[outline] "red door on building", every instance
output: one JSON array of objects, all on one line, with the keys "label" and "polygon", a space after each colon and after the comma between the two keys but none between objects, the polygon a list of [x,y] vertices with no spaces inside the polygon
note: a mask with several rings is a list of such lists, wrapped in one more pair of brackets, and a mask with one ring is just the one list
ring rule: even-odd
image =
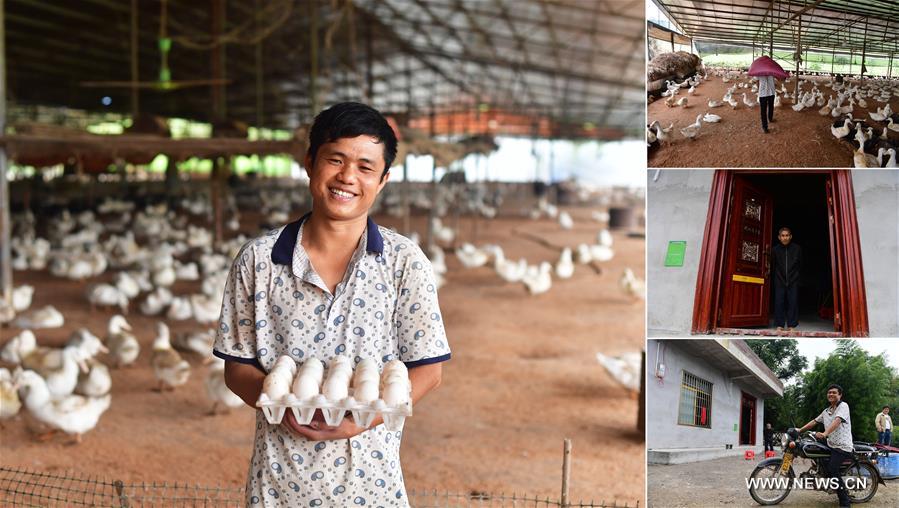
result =
[{"label": "red door on building", "polygon": [[734,179],[733,203],[730,214],[727,242],[725,249],[725,270],[722,282],[723,299],[719,322],[721,327],[734,328],[756,326],[767,326],[769,321],[770,261],[772,238],[771,230],[772,226],[773,202],[770,192],[749,183],[744,176],[740,175]]},{"label": "red door on building", "polygon": [[739,433],[740,445],[756,445],[756,398],[744,392],[741,392],[741,401],[740,424]]}]

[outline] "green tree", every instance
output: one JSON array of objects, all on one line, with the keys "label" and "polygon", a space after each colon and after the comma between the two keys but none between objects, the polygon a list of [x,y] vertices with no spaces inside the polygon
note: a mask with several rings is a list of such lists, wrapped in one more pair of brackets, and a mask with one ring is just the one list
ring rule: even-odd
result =
[{"label": "green tree", "polygon": [[781,381],[785,382],[798,375],[809,365],[807,359],[799,354],[797,343],[796,339],[774,339],[770,340],[756,339],[746,339],[746,343],[750,348]]},{"label": "green tree", "polygon": [[873,356],[868,354],[853,340],[844,339],[839,341],[836,350],[826,359],[818,359],[812,370],[803,375],[797,396],[797,413],[796,424],[801,425],[816,417],[829,404],[826,397],[827,386],[833,383],[840,385],[843,389],[843,401],[849,404],[854,440],[876,441],[876,432],[873,422],[873,418],[891,398],[896,396],[896,392],[891,392],[897,385],[896,372],[887,365],[884,354]]}]

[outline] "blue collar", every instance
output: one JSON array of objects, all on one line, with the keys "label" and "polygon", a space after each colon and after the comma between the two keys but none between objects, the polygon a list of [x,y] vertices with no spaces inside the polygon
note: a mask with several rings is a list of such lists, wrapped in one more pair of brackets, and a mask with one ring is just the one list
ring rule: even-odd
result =
[{"label": "blue collar", "polygon": [[[296,221],[288,224],[282,230],[273,247],[271,257],[274,264],[291,265],[299,231],[302,223],[310,217],[311,213],[310,211]],[[379,254],[383,254],[383,238],[379,231],[378,225],[373,221],[371,217],[367,217],[367,227],[366,250],[372,253]]]}]

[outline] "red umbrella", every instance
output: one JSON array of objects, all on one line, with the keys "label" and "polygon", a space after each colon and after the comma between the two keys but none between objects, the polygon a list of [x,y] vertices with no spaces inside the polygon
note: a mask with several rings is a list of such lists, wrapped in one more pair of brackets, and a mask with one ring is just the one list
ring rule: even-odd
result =
[{"label": "red umbrella", "polygon": [[767,56],[761,56],[754,61],[750,66],[748,74],[755,77],[766,76],[774,76],[775,78],[783,80],[789,77],[789,72],[785,71],[782,66],[769,57]]}]

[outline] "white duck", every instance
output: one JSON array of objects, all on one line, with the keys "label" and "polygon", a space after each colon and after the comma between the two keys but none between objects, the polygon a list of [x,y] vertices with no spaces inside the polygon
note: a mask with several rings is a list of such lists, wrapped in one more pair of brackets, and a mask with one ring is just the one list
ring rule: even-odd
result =
[{"label": "white duck", "polygon": [[597,244],[603,246],[608,247],[612,247],[614,241],[612,236],[608,229],[601,229],[597,235]]},{"label": "white duck", "polygon": [[53,400],[59,400],[72,394],[77,384],[79,369],[87,371],[86,361],[89,357],[82,348],[76,345],[69,345],[63,348],[39,348],[29,355],[23,358],[22,367],[39,373],[43,378]]},{"label": "white duck", "polygon": [[47,328],[55,328],[62,327],[65,321],[64,316],[56,309],[51,305],[46,306],[19,317],[14,321],[14,325],[20,328],[36,329]]},{"label": "white duck", "polygon": [[712,113],[707,113],[703,116],[702,120],[705,122],[710,123],[716,123],[720,122],[721,118],[719,115],[711,114]]},{"label": "white duck", "polygon": [[191,303],[189,297],[176,296],[172,300],[166,313],[167,319],[179,321],[193,318],[193,313]]},{"label": "white duck", "polygon": [[743,102],[746,106],[750,108],[755,107],[758,103],[754,100],[747,97],[746,93],[742,94],[743,98]]},{"label": "white duck", "polygon": [[163,287],[160,287],[146,296],[146,298],[140,307],[141,312],[146,315],[157,315],[170,304],[173,298],[172,293],[167,289]]},{"label": "white duck", "polygon": [[109,321],[107,331],[106,343],[109,350],[109,354],[114,367],[119,367],[131,365],[138,358],[140,351],[140,345],[133,333],[131,333],[132,328],[122,315],[115,315]]},{"label": "white duck", "polygon": [[158,392],[167,389],[174,390],[175,387],[180,386],[186,383],[190,374],[190,364],[181,358],[180,354],[171,347],[169,327],[161,320],[157,325],[157,336],[153,344],[153,350],[151,364],[158,382]]},{"label": "white duck", "polygon": [[112,379],[108,368],[105,364],[93,359],[87,361],[87,372],[79,372],[78,381],[73,393],[90,397],[100,397],[109,393],[111,389]]},{"label": "white duck", "polygon": [[212,351],[216,333],[214,329],[205,329],[207,330],[176,334],[172,344],[178,350],[190,352],[200,355],[201,357],[208,358]]},{"label": "white duck", "polygon": [[681,133],[685,138],[694,139],[698,134],[700,130],[701,126],[701,120],[703,115],[699,114],[696,118],[696,121],[684,128],[679,129]]},{"label": "white duck", "polygon": [[500,246],[494,246],[494,269],[498,276],[508,283],[520,282],[522,278],[527,270],[527,261],[523,258],[516,263],[506,259]]},{"label": "white duck", "polygon": [[115,286],[110,284],[101,283],[90,286],[87,291],[87,296],[88,300],[91,304],[92,310],[96,307],[117,307],[125,314],[127,314],[128,306],[128,297]]},{"label": "white duck", "polygon": [[22,363],[23,359],[36,350],[37,346],[36,337],[32,331],[26,329],[21,332],[9,340],[0,351],[0,359],[6,362],[18,365]]},{"label": "white duck", "polygon": [[619,280],[619,286],[623,292],[635,300],[645,300],[645,296],[646,290],[644,281],[638,279],[630,268],[625,268],[624,272]]},{"label": "white duck", "polygon": [[604,245],[591,245],[590,250],[591,260],[599,262],[606,262],[611,260],[614,256],[614,251],[611,247]]},{"label": "white duck", "polygon": [[489,261],[489,255],[482,250],[469,243],[463,243],[455,252],[457,257],[465,268],[474,268],[483,266]]},{"label": "white duck", "polygon": [[860,146],[854,153],[854,168],[866,168],[879,167],[877,159],[875,156],[868,154],[863,150],[864,144],[857,136],[856,140],[858,141]]},{"label": "white duck", "polygon": [[13,376],[7,368],[0,368],[0,426],[2,426],[2,421],[14,417],[19,411],[22,405],[18,395],[17,388],[13,380]]},{"label": "white duck", "polygon": [[141,288],[137,279],[131,274],[127,272],[120,272],[116,275],[115,282],[115,287],[129,299],[137,297],[141,293]]},{"label": "white duck", "polygon": [[723,101],[715,101],[710,98],[708,100],[708,107],[711,108],[715,108],[720,107],[723,105]]},{"label": "white duck", "polygon": [[193,316],[196,321],[204,324],[217,322],[220,316],[221,310],[221,298],[213,298],[203,294],[193,294],[189,296]]},{"label": "white duck", "polygon": [[592,260],[592,256],[590,246],[584,243],[580,243],[576,248],[575,253],[575,258],[578,264],[589,264]]},{"label": "white duck", "polygon": [[562,229],[569,230],[573,228],[574,224],[573,220],[570,215],[566,211],[559,212],[558,221]]},{"label": "white duck", "polygon": [[[892,148],[886,149],[881,147],[878,151],[877,161],[878,163],[878,167],[895,168],[897,167],[896,150]],[[889,155],[889,159],[886,163],[884,166],[883,159],[883,155],[885,154]]]},{"label": "white duck", "polygon": [[837,127],[831,126],[831,131],[833,136],[838,139],[842,139],[848,135],[850,131],[851,117],[845,119],[842,127]]},{"label": "white duck", "polygon": [[551,288],[552,282],[551,274],[552,270],[552,265],[547,262],[542,262],[539,267],[535,266],[528,267],[527,272],[522,280],[528,291],[533,295],[541,294],[546,292]]},{"label": "white duck", "polygon": [[225,362],[219,358],[214,358],[207,374],[205,381],[206,395],[214,403],[209,414],[213,415],[217,414],[217,409],[220,404],[226,407],[226,412],[231,409],[239,407],[243,404],[243,400],[231,391],[226,385],[224,376]]},{"label": "white duck", "polygon": [[17,312],[22,312],[28,309],[31,305],[34,292],[34,287],[29,285],[23,285],[13,289],[12,294],[12,303],[13,309]]},{"label": "white duck", "polygon": [[559,278],[564,279],[571,278],[574,272],[574,264],[572,258],[572,250],[566,246],[562,252],[559,259],[556,264],[555,269],[556,274]]},{"label": "white duck", "polygon": [[899,124],[894,123],[893,118],[891,117],[887,119],[888,124],[887,128],[895,132],[899,132]]},{"label": "white duck", "polygon": [[597,359],[613,379],[622,386],[632,392],[639,392],[640,388],[642,360],[642,353],[637,352],[623,354],[617,357],[607,356],[601,353],[597,353]]},{"label": "white duck", "polygon": [[80,443],[83,434],[93,429],[97,424],[101,415],[109,408],[111,398],[109,394],[98,398],[86,397],[78,395],[70,395],[58,400],[53,400],[46,381],[37,372],[26,370],[16,376],[16,382],[19,387],[19,395],[23,398],[25,407],[39,422],[52,428],[58,429],[75,437],[76,442]]}]

